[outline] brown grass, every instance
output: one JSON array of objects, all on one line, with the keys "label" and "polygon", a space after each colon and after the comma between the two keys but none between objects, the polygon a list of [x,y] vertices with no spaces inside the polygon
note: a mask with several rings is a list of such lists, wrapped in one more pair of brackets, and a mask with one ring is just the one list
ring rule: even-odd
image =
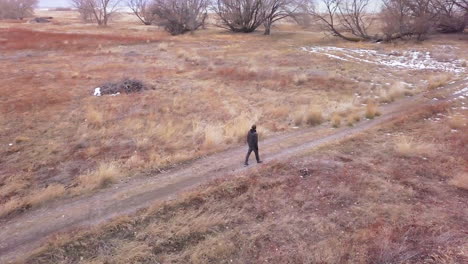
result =
[{"label": "brown grass", "polygon": [[322,111],[317,107],[313,107],[310,107],[307,111],[304,118],[306,124],[312,126],[320,125],[324,120],[322,113]]},{"label": "brown grass", "polygon": [[[117,42],[122,44],[141,43],[146,42],[148,38],[124,36],[120,36],[105,34],[84,34],[62,33],[55,33],[25,29],[15,28],[0,28],[0,39],[6,39],[7,41],[0,46],[0,50],[22,50],[33,49],[54,50],[59,49],[72,50],[78,50],[90,47],[97,48],[95,47],[113,44]],[[153,40],[159,39],[155,37],[150,38]]]},{"label": "brown grass", "polygon": [[293,76],[293,83],[296,85],[302,85],[306,83],[309,79],[307,75],[305,74],[297,74]]},{"label": "brown grass", "polygon": [[455,129],[461,129],[467,126],[468,122],[468,118],[464,115],[460,113],[450,114],[448,121],[450,128]]},{"label": "brown grass", "polygon": [[77,188],[78,192],[86,191],[89,190],[93,190],[106,187],[110,184],[115,182],[123,176],[119,165],[112,163],[102,163],[98,166],[96,170],[86,174],[78,177],[78,184],[79,184]]},{"label": "brown grass", "polygon": [[[441,180],[464,168],[466,160],[445,158],[464,151],[464,145],[452,143],[463,139],[461,133],[451,134],[446,132],[442,123],[423,122],[418,116],[370,132],[307,156],[290,161],[272,163],[242,176],[219,179],[170,201],[156,204],[149,209],[134,216],[122,218],[84,233],[58,237],[28,259],[25,263],[80,262],[89,263],[93,262],[128,263],[138,262],[197,263],[338,263],[342,262],[359,263],[396,263],[402,256],[418,256],[414,263],[436,260],[441,263],[454,263],[458,259],[463,259],[464,253],[459,250],[465,239],[468,223],[460,206],[468,201],[456,188],[448,188]],[[411,133],[425,142],[430,137],[447,146],[429,161],[421,159],[401,159],[399,154],[392,151],[394,146],[388,143],[388,134]],[[464,174],[449,183],[458,187],[460,179],[466,178]]]},{"label": "brown grass", "polygon": [[450,180],[449,183],[454,186],[461,189],[468,190],[468,173],[466,172],[462,172],[464,173],[460,173]]},{"label": "brown grass", "polygon": [[[113,20],[109,27],[101,28],[79,22],[77,12],[51,12],[55,22],[47,25],[38,25],[0,21],[0,52],[5,59],[0,64],[0,91],[0,173],[25,182],[19,190],[11,192],[10,183],[0,188],[8,190],[9,196],[1,194],[1,205],[12,199],[21,199],[50,182],[59,182],[67,187],[77,184],[82,175],[91,174],[88,170],[112,160],[121,165],[121,175],[144,175],[155,170],[193,159],[243,143],[249,127],[256,122],[263,138],[279,132],[289,133],[296,126],[320,123],[332,104],[347,101],[356,94],[364,95],[373,89],[370,82],[384,84],[393,82],[396,76],[417,87],[428,73],[413,71],[409,74],[390,68],[386,71],[364,64],[338,64],[333,60],[317,54],[304,53],[299,47],[314,45],[340,45],[344,43],[322,38],[321,32],[305,32],[296,26],[280,25],[282,31],[267,39],[260,35],[223,33],[211,27],[192,35],[173,37],[157,29],[141,26],[127,14]],[[92,97],[93,89],[103,83],[120,80],[124,77],[139,79],[156,89],[129,95]],[[342,115],[341,124],[356,123],[356,119]],[[315,113],[306,108],[311,104],[321,110]],[[23,178],[15,172],[27,172],[29,177]],[[464,45],[459,41],[449,41],[449,44]],[[206,133],[205,127],[218,127]],[[355,76],[365,76],[356,81]]]},{"label": "brown grass", "polygon": [[378,105],[374,102],[369,102],[366,106],[365,118],[372,119],[381,114],[379,110],[378,109]]},{"label": "brown grass", "polygon": [[432,76],[433,77],[429,78],[427,87],[430,91],[431,90],[441,87],[445,85],[453,78],[451,74],[438,74],[440,75]]},{"label": "brown grass", "polygon": [[435,148],[433,144],[421,142],[416,141],[415,139],[410,137],[405,136],[401,136],[395,139],[395,146],[394,148],[396,153],[397,153],[402,156],[408,157],[417,156],[425,156],[434,154],[435,150]]},{"label": "brown grass", "polygon": [[341,125],[341,121],[342,117],[338,114],[336,113],[335,112],[332,116],[331,120],[332,126],[336,128],[340,126]]},{"label": "brown grass", "polygon": [[31,195],[27,198],[28,203],[32,205],[32,206],[36,206],[44,203],[62,196],[65,194],[65,189],[63,185],[59,184],[53,184],[42,190],[40,190]]}]

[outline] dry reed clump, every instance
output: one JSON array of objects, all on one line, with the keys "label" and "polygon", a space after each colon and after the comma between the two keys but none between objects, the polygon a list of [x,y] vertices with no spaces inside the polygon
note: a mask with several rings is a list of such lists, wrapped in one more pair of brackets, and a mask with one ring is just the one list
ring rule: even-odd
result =
[{"label": "dry reed clump", "polygon": [[379,101],[383,103],[389,103],[408,95],[412,95],[412,94],[402,82],[396,82],[390,87],[386,90],[382,89],[380,92],[379,97]]},{"label": "dry reed clump", "polygon": [[103,112],[98,110],[95,108],[91,106],[88,106],[86,110],[86,122],[90,125],[96,127],[97,127],[101,126],[104,122],[104,116]]},{"label": "dry reed clump", "polygon": [[204,130],[204,137],[203,148],[207,149],[211,149],[216,147],[224,142],[223,130],[221,126],[219,125],[207,125]]},{"label": "dry reed clump", "polygon": [[315,107],[310,107],[307,111],[304,119],[307,125],[313,126],[320,125],[324,120],[322,113],[322,112],[318,107],[314,106]]},{"label": "dry reed clump", "polygon": [[163,52],[164,52],[168,51],[169,45],[168,43],[164,42],[160,43],[159,43],[157,47],[157,50]]},{"label": "dry reed clump", "polygon": [[119,165],[114,162],[109,163],[101,163],[96,170],[87,174],[78,177],[78,185],[77,187],[80,191],[93,190],[106,187],[110,184],[115,182],[123,176],[122,172]]},{"label": "dry reed clump", "polygon": [[372,119],[381,114],[379,110],[378,109],[378,105],[374,102],[369,102],[366,107],[365,117],[369,119]]},{"label": "dry reed clump", "polygon": [[338,128],[341,124],[341,120],[342,118],[338,113],[334,113],[331,118],[331,122],[333,127]]},{"label": "dry reed clump", "polygon": [[295,126],[301,126],[304,120],[305,111],[303,110],[299,110],[291,114],[292,123],[293,122]]},{"label": "dry reed clump", "polygon": [[448,123],[450,128],[453,129],[461,129],[467,126],[468,120],[467,120],[468,118],[465,116],[459,113],[457,113],[449,116]]},{"label": "dry reed clump", "polygon": [[3,204],[0,205],[0,218],[7,216],[14,212],[21,210],[27,207],[27,203],[21,198],[15,198],[11,199],[7,202]]},{"label": "dry reed clump", "polygon": [[355,112],[350,113],[347,117],[347,122],[348,126],[353,126],[353,125],[361,120],[361,118],[359,114]]},{"label": "dry reed clump", "polygon": [[31,139],[29,137],[23,136],[17,136],[15,139],[15,143],[20,144],[20,143],[29,142]]},{"label": "dry reed clump", "polygon": [[305,84],[309,79],[307,75],[303,73],[301,74],[296,74],[294,75],[292,80],[295,85],[297,86]]},{"label": "dry reed clump", "polygon": [[237,143],[244,142],[246,138],[247,132],[251,127],[253,124],[257,123],[258,119],[258,115],[254,115],[250,118],[246,115],[242,115],[238,117],[229,122],[225,125],[224,126],[224,133],[227,144],[228,143],[232,142]]},{"label": "dry reed clump", "polygon": [[462,172],[449,181],[449,184],[456,187],[460,189],[468,190],[468,172]]},{"label": "dry reed clump", "polygon": [[50,185],[46,188],[42,190],[39,190],[33,194],[28,197],[27,198],[27,202],[32,206],[36,206],[46,202],[62,196],[65,194],[65,187],[61,184],[54,184]]},{"label": "dry reed clump", "polygon": [[278,105],[280,106],[272,106],[269,108],[265,110],[265,115],[271,118],[275,119],[282,120],[286,119],[290,112],[290,110],[288,106],[282,105]]},{"label": "dry reed clump", "polygon": [[433,76],[429,78],[428,82],[427,87],[429,90],[435,89],[441,87],[445,85],[452,79],[452,76],[453,75],[445,73],[447,74],[442,74],[437,76]]},{"label": "dry reed clump", "polygon": [[413,138],[406,136],[400,136],[395,139],[394,144],[394,149],[397,154],[404,157],[423,156],[425,156],[430,155],[434,153],[435,149],[434,145],[429,143],[419,142],[415,141]]}]

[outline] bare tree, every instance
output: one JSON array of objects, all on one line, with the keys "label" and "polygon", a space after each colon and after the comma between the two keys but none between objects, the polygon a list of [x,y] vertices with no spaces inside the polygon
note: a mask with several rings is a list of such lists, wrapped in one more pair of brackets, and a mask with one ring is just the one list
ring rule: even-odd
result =
[{"label": "bare tree", "polygon": [[213,5],[213,8],[217,14],[219,18],[218,26],[229,30],[234,32],[238,32],[249,33],[254,31],[264,22],[265,18],[265,13],[264,4],[262,0],[216,0],[216,4]]},{"label": "bare tree", "polygon": [[173,35],[183,34],[190,31],[192,32],[204,26],[207,16],[208,0],[154,0],[153,4],[151,8],[151,13],[155,16],[155,20],[158,25],[163,26],[165,30]]},{"label": "bare tree", "polygon": [[270,35],[272,25],[276,22],[282,19],[289,17],[296,18],[297,15],[303,14],[306,9],[306,0],[263,0],[262,2],[264,18],[263,24],[265,29],[264,34],[266,35]]},{"label": "bare tree", "polygon": [[465,2],[465,8],[463,8],[463,1],[449,0],[431,0],[431,3],[436,16],[437,17],[436,30],[443,33],[448,33],[463,32],[467,24],[468,20],[468,6]]},{"label": "bare tree", "polygon": [[35,6],[38,4],[38,0],[0,0],[0,19],[21,19],[21,20],[25,18],[33,15]]},{"label": "bare tree", "polygon": [[384,6],[382,11],[384,19],[383,22],[383,32],[388,40],[406,37],[415,37],[419,40],[424,39],[436,26],[438,22],[439,13],[433,4],[433,0],[384,0]]},{"label": "bare tree", "polygon": [[315,18],[325,31],[334,36],[350,41],[374,40],[376,38],[369,35],[368,30],[374,20],[372,16],[367,9],[369,5],[369,0],[321,0],[322,9],[313,8],[308,11]]},{"label": "bare tree", "polygon": [[151,25],[154,19],[154,16],[151,12],[149,5],[149,0],[127,0],[127,5],[137,17],[144,25]]},{"label": "bare tree", "polygon": [[117,11],[120,0],[71,0],[72,5],[79,11],[83,19],[88,20],[86,19],[91,19],[99,25],[102,26],[106,26],[109,20]]}]

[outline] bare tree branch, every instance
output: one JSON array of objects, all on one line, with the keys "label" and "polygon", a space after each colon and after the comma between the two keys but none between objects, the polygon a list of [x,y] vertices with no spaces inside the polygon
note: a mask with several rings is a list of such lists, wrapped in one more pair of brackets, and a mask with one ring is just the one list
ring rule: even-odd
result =
[{"label": "bare tree branch", "polygon": [[151,15],[149,4],[148,4],[150,0],[127,0],[127,5],[137,17],[144,25],[151,25],[154,19],[154,15],[152,13]]}]

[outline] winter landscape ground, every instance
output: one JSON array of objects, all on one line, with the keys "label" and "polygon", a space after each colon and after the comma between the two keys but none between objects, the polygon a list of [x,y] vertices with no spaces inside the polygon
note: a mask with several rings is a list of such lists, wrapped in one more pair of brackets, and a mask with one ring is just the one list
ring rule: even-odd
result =
[{"label": "winter landscape ground", "polygon": [[[82,23],[75,11],[42,11],[35,15],[55,17],[50,24],[37,24],[0,19],[0,263],[451,263],[466,263],[468,259],[468,77],[468,37],[465,33],[432,36],[424,42],[400,41],[389,43],[349,42],[326,36],[316,27],[305,29],[290,23],[280,23],[272,35],[230,33],[212,26],[192,33],[173,37],[155,26],[143,26],[129,14],[121,14],[108,28]],[[254,122],[258,127],[263,164],[243,167],[246,133]],[[142,89],[128,94],[112,92],[110,82],[141,80]]]}]

